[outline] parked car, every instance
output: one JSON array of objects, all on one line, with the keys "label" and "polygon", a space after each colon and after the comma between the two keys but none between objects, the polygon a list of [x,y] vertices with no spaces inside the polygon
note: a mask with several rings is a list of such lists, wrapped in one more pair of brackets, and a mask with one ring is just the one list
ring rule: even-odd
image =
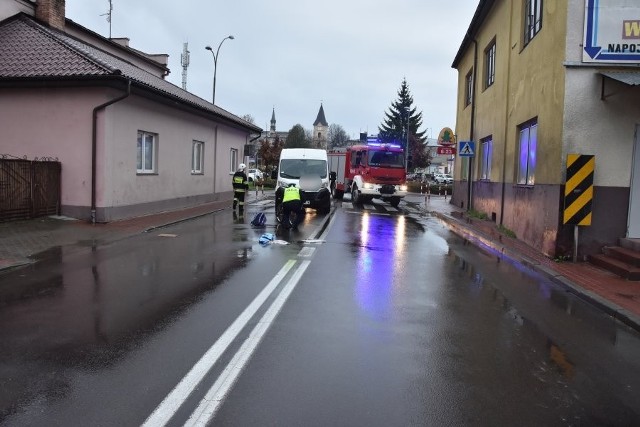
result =
[{"label": "parked car", "polygon": [[263,172],[258,169],[248,169],[247,174],[247,175],[249,182],[252,182],[257,180],[259,181],[263,180],[264,176]]},{"label": "parked car", "polygon": [[434,182],[438,184],[451,184],[453,183],[453,179],[451,175],[450,174],[446,174],[436,173],[433,177]]}]

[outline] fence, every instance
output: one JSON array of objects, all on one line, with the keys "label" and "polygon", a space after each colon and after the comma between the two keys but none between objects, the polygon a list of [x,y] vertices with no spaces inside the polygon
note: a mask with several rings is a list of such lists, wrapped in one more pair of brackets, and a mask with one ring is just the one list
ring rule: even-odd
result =
[{"label": "fence", "polygon": [[33,218],[60,213],[60,187],[61,165],[59,161],[46,158],[33,160],[6,158],[7,156],[0,155],[0,222],[7,221]]}]

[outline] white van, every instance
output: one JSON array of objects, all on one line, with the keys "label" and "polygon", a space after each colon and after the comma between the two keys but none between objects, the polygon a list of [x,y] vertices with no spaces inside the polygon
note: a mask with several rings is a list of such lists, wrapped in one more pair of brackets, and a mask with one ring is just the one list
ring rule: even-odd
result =
[{"label": "white van", "polygon": [[323,214],[329,213],[331,206],[329,186],[328,163],[326,150],[303,148],[286,148],[281,151],[278,168],[273,178],[277,180],[276,187],[276,211],[281,200],[284,189],[291,184],[295,184],[302,190],[304,197],[302,206],[312,208]]}]

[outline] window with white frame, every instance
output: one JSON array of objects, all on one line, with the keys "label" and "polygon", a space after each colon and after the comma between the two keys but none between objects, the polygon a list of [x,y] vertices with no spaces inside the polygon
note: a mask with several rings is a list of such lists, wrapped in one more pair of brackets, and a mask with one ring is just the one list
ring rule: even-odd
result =
[{"label": "window with white frame", "polygon": [[521,185],[534,185],[535,181],[535,175],[537,152],[537,119],[534,119],[519,126],[519,153],[518,170],[517,183]]},{"label": "window with white frame", "polygon": [[491,169],[493,146],[493,141],[491,135],[490,137],[485,138],[480,141],[480,180],[490,180],[491,176]]},{"label": "window with white frame", "polygon": [[230,172],[234,174],[238,167],[238,150],[233,148],[231,149],[230,150],[230,158],[229,156],[230,163]]},{"label": "window with white frame", "polygon": [[157,134],[142,131],[138,131],[137,138],[137,173],[142,174],[151,174],[156,173],[157,169]]},{"label": "window with white frame", "polygon": [[192,153],[191,174],[203,174],[204,156],[204,142],[194,140],[192,143]]},{"label": "window with white frame", "polygon": [[525,46],[531,41],[540,30],[542,25],[542,16],[543,0],[524,0],[524,36],[523,40]]},{"label": "window with white frame", "polygon": [[485,78],[484,85],[486,89],[493,84],[495,80],[496,58],[496,43],[495,38],[485,51]]},{"label": "window with white frame", "polygon": [[473,95],[473,70],[470,70],[465,77],[465,98],[464,103],[465,101],[465,107],[471,104]]}]

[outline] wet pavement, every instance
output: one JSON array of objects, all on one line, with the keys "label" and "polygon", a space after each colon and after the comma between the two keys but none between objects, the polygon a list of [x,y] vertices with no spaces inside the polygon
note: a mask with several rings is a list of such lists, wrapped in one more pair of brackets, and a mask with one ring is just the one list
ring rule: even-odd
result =
[{"label": "wet pavement", "polygon": [[[565,289],[596,306],[608,314],[640,331],[640,282],[629,281],[586,262],[556,262],[520,240],[508,237],[497,230],[496,224],[490,221],[466,218],[463,210],[451,204],[449,198],[442,196],[411,194],[406,198],[405,203],[431,213],[444,221],[451,230],[499,257],[511,259],[545,276]],[[93,225],[86,222],[57,217],[50,217],[5,223],[0,223],[0,279],[3,270],[16,268],[46,259],[49,254],[63,248],[67,252],[97,245],[111,243],[182,221],[224,210],[231,210],[231,200],[208,203],[195,207],[107,223]],[[272,197],[272,191],[250,192],[246,202],[251,205]]]}]

